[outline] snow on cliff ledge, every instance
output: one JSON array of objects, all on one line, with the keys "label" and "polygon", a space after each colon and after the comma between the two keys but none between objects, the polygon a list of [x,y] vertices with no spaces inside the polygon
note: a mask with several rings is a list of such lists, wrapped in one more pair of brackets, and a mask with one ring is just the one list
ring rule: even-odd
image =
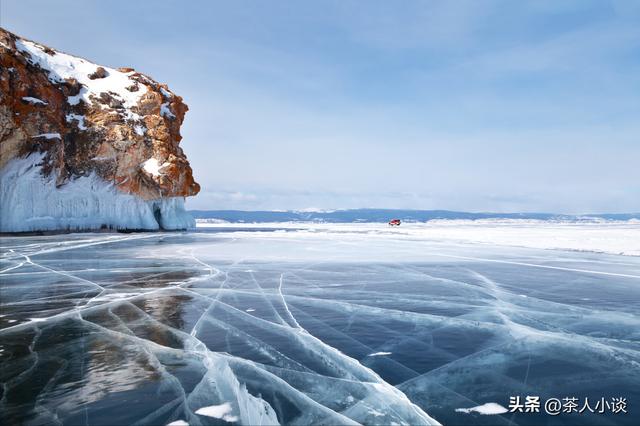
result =
[{"label": "snow on cliff ledge", "polygon": [[180,129],[187,107],[169,88],[130,68],[115,69],[96,65],[88,61],[22,38],[0,28],[0,232],[9,232],[64,229],[78,230],[102,228],[125,229],[184,229],[195,225],[184,209],[184,197],[197,194],[200,188],[193,178],[191,168],[180,146]]}]

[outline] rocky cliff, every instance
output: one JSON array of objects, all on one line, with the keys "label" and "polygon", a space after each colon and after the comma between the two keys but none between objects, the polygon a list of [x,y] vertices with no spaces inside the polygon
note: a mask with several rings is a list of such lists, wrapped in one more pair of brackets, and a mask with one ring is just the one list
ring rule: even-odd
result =
[{"label": "rocky cliff", "polygon": [[111,69],[22,38],[0,28],[0,232],[62,229],[87,229],[106,228],[129,229],[179,229],[193,226],[193,221],[183,209],[184,197],[197,194],[199,190],[186,157],[180,147],[180,127],[188,107],[166,86],[131,68]]}]

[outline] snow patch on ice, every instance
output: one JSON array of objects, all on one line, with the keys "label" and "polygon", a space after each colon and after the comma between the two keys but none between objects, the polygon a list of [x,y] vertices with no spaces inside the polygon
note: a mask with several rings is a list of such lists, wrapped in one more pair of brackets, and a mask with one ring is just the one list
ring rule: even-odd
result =
[{"label": "snow patch on ice", "polygon": [[183,420],[177,420],[167,424],[166,426],[189,426],[189,423]]},{"label": "snow patch on ice", "polygon": [[49,230],[86,230],[106,228],[118,229],[159,230],[186,229],[194,227],[195,223],[184,207],[184,198],[178,197],[144,200],[137,196],[119,191],[114,185],[93,174],[76,178],[59,187],[56,186],[56,178],[53,174],[47,177],[41,175],[42,154],[33,154],[26,158],[15,159],[6,164],[0,173],[0,232],[23,232]]},{"label": "snow patch on ice", "polygon": [[371,409],[370,411],[369,409],[369,414],[373,415],[375,417],[381,417],[385,415],[384,413],[380,411],[375,409]]},{"label": "snow patch on ice", "polygon": [[195,413],[201,415],[210,417],[217,418],[224,420],[228,422],[236,422],[239,420],[237,416],[231,414],[233,410],[231,404],[227,402],[218,405],[203,407],[195,411]]},{"label": "snow patch on ice", "polygon": [[458,408],[454,411],[468,414],[474,412],[478,413],[482,415],[493,415],[502,414],[508,412],[507,408],[504,407],[497,403],[491,402],[490,403],[486,403],[482,405],[477,406],[468,408]]},{"label": "snow patch on ice", "polygon": [[376,352],[368,355],[370,357],[381,356],[385,356],[390,355],[393,353],[391,352]]}]

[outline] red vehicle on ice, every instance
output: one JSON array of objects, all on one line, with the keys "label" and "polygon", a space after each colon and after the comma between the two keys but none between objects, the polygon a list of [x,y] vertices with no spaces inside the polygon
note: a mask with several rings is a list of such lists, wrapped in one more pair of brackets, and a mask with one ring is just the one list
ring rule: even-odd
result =
[{"label": "red vehicle on ice", "polygon": [[399,219],[393,219],[388,222],[388,224],[391,226],[400,226],[401,222],[401,220]]}]

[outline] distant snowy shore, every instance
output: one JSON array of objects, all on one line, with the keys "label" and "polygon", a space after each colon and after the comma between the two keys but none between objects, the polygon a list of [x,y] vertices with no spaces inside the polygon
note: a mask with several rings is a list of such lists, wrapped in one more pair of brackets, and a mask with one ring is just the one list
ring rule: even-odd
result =
[{"label": "distant snowy shore", "polygon": [[636,219],[625,221],[611,221],[571,222],[522,219],[445,220],[434,220],[423,223],[404,223],[399,227],[391,227],[383,223],[327,223],[305,222],[251,223],[230,223],[218,220],[197,219],[197,227],[201,229],[233,229],[237,232],[280,229],[294,231],[291,236],[327,234],[365,234],[371,237],[418,240],[429,240],[464,243],[474,243],[547,249],[596,252],[632,256],[640,256],[640,222]]}]

